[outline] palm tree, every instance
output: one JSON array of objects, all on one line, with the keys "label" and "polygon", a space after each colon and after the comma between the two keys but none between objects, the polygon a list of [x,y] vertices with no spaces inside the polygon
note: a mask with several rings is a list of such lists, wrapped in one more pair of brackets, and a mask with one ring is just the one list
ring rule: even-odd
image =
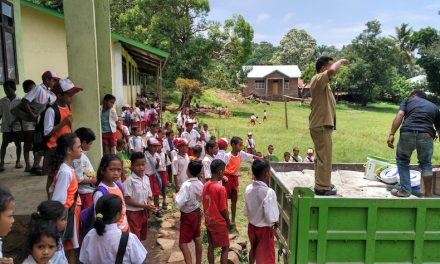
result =
[{"label": "palm tree", "polygon": [[404,23],[402,23],[400,27],[395,27],[395,32],[396,36],[391,36],[392,39],[394,39],[399,47],[400,53],[400,70],[401,68],[402,70],[405,65],[412,64],[414,47],[411,43],[411,37],[413,33],[412,27],[408,27],[408,24]]}]

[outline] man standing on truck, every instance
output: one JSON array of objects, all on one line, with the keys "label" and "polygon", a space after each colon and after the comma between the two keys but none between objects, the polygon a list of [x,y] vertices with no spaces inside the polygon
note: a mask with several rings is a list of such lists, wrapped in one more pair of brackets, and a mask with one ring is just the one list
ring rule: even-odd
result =
[{"label": "man standing on truck", "polygon": [[400,108],[392,124],[391,130],[388,138],[387,143],[390,148],[394,148],[394,136],[400,126],[400,137],[397,145],[396,154],[396,159],[398,171],[400,179],[400,188],[395,188],[391,190],[392,194],[399,197],[407,197],[411,195],[410,168],[409,168],[412,152],[416,149],[424,185],[424,197],[432,197],[432,165],[431,161],[433,153],[433,142],[436,137],[436,130],[439,134],[440,126],[440,112],[436,105],[426,99],[426,95],[424,91],[420,90],[414,90],[409,97],[400,104]]},{"label": "man standing on truck", "polygon": [[347,59],[342,59],[334,63],[332,58],[327,56],[321,56],[316,63],[316,70],[317,74],[312,78],[310,91],[312,100],[311,103],[311,112],[309,118],[309,124],[310,134],[314,143],[314,147],[316,151],[315,164],[315,195],[336,195],[336,188],[331,182],[332,160],[332,134],[336,127],[336,102],[330,87],[330,81],[338,72],[341,65],[345,65],[349,63]]}]

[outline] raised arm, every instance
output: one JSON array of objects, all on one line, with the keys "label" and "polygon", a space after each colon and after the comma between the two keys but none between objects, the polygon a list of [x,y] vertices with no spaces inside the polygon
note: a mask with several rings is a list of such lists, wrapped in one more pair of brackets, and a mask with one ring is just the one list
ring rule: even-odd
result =
[{"label": "raised arm", "polygon": [[349,64],[349,61],[346,59],[341,59],[336,62],[332,64],[332,65],[326,72],[327,76],[328,74],[329,79],[333,77],[338,73],[341,66],[341,65],[345,65]]}]

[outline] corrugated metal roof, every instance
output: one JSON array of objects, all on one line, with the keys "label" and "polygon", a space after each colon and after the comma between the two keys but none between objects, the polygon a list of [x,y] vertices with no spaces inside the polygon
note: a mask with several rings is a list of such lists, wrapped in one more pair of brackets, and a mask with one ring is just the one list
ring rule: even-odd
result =
[{"label": "corrugated metal roof", "polygon": [[419,83],[419,84],[423,83],[427,81],[427,79],[426,75],[419,75],[417,76],[416,76],[407,80],[408,81],[412,83],[416,83],[415,84]]},{"label": "corrugated metal roof", "polygon": [[289,78],[300,78],[301,76],[301,72],[298,67],[297,65],[257,65],[253,66],[243,66],[244,71],[250,70],[247,75],[247,78],[264,78],[272,73],[277,71],[286,76]]}]

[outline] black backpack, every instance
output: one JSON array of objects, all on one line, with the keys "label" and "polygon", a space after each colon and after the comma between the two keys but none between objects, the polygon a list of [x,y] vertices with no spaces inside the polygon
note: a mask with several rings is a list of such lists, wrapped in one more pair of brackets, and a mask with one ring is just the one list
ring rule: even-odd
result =
[{"label": "black backpack", "polygon": [[58,125],[61,121],[61,117],[59,109],[57,104],[55,103],[52,105],[48,105],[45,110],[44,110],[40,116],[35,129],[33,143],[33,151],[36,152],[42,151],[47,149],[47,143],[50,137],[51,136],[44,136],[44,118],[46,113],[49,108],[53,109],[55,114],[54,121],[54,126]]}]

